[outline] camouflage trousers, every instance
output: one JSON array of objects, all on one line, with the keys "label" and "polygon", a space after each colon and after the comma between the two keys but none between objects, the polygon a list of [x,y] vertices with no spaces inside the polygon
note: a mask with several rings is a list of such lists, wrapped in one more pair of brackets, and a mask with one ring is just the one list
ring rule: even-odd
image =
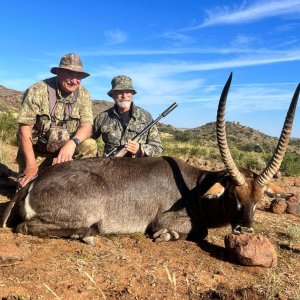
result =
[{"label": "camouflage trousers", "polygon": [[[91,138],[84,140],[80,145],[79,144],[76,148],[75,152],[73,156],[73,159],[80,159],[90,157],[96,157],[97,153],[97,145],[95,140]],[[40,172],[43,168],[50,166],[51,165],[52,165],[54,159],[57,155],[58,154],[54,155],[53,153],[40,153],[34,146],[35,159],[38,166]],[[24,171],[25,167],[25,162],[24,158],[23,153],[19,147],[17,155],[16,160],[16,161],[19,166],[19,171],[20,175]]]}]

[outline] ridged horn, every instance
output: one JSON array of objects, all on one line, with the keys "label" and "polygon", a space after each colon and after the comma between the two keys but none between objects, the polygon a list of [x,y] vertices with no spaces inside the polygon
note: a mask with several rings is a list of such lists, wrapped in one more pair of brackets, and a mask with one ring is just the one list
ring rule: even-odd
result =
[{"label": "ridged horn", "polygon": [[295,113],[299,96],[300,86],[300,82],[296,89],[294,94],[288,111],[285,120],[281,134],[277,145],[274,153],[270,161],[267,166],[262,172],[256,179],[255,182],[257,186],[262,187],[266,185],[271,179],[279,169],[283,159],[289,142]]},{"label": "ridged horn", "polygon": [[228,92],[230,88],[232,77],[232,73],[231,73],[223,89],[219,102],[217,114],[217,138],[219,150],[224,164],[235,184],[240,186],[245,184],[245,179],[236,166],[231,155],[227,142],[225,126],[225,113],[226,103]]}]

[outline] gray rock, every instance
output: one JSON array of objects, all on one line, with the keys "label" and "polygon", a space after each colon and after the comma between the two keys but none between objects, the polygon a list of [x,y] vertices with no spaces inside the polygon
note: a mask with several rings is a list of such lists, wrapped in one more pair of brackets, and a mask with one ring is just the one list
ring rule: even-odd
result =
[{"label": "gray rock", "polygon": [[286,201],[287,208],[286,209],[286,213],[295,215],[296,216],[300,216],[300,206],[298,198],[296,196],[292,196],[294,197],[291,197],[287,200]]}]

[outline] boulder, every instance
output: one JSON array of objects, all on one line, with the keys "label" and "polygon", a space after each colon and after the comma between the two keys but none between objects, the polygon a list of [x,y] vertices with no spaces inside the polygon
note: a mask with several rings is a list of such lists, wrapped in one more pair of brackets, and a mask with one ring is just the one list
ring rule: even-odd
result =
[{"label": "boulder", "polygon": [[274,175],[273,178],[278,179],[279,179],[283,176],[282,175],[281,171],[277,171]]},{"label": "boulder", "polygon": [[285,211],[287,207],[286,201],[284,200],[275,199],[273,200],[272,201],[270,205],[270,210],[272,213],[279,214],[283,214]]},{"label": "boulder", "polygon": [[234,261],[243,265],[252,266],[273,267],[277,267],[277,254],[275,248],[267,238],[261,235],[245,234],[237,235],[229,234],[225,236],[224,242],[227,252],[230,259]]},{"label": "boulder", "polygon": [[286,209],[286,213],[295,215],[296,216],[300,216],[300,206],[299,201],[297,197],[298,196],[293,196],[286,200],[286,205],[287,205]]},{"label": "boulder", "polygon": [[300,179],[296,179],[294,182],[294,186],[296,187],[300,187]]}]

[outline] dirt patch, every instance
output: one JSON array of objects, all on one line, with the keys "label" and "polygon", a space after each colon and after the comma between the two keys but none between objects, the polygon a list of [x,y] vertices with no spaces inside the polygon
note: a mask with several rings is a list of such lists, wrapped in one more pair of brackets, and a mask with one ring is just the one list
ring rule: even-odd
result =
[{"label": "dirt patch", "polygon": [[[122,236],[98,236],[94,247],[72,240],[50,238],[46,239],[15,234],[9,229],[0,229],[0,257],[9,256],[10,260],[0,260],[0,299],[254,299],[299,299],[300,291],[300,236],[299,238],[300,218],[289,214],[276,215],[264,209],[267,204],[266,199],[256,212],[254,228],[256,232],[267,237],[275,247],[278,255],[278,266],[274,268],[248,267],[235,264],[228,260],[224,246],[224,236],[231,231],[229,227],[209,230],[208,238],[199,244],[193,242],[183,241],[164,243],[155,243],[148,237],[142,234]],[[283,178],[275,180],[277,184],[289,191],[300,195],[300,188],[293,184],[297,178]],[[4,192],[1,184],[0,211],[3,212],[9,195]]]},{"label": "dirt patch", "polygon": [[[229,228],[209,231],[209,238],[198,245],[192,242],[182,241],[166,243],[155,243],[145,235],[96,237],[96,246],[92,247],[75,241],[55,239],[44,239],[13,234],[9,229],[1,230],[0,234],[1,244],[16,250],[18,255],[22,259],[17,259],[0,266],[0,294],[3,298],[15,296],[10,299],[90,299],[224,299],[251,299],[273,299],[280,293],[291,299],[297,299],[300,290],[299,281],[299,257],[300,245],[290,246],[285,227],[289,225],[300,225],[299,218],[289,215],[272,215],[263,211],[258,211],[256,218],[256,226],[260,226],[265,235],[269,237],[276,246],[279,258],[278,267],[269,269],[258,267],[247,267],[234,264],[228,261],[223,242],[224,235],[229,232]],[[11,257],[17,256],[12,252]]]}]

